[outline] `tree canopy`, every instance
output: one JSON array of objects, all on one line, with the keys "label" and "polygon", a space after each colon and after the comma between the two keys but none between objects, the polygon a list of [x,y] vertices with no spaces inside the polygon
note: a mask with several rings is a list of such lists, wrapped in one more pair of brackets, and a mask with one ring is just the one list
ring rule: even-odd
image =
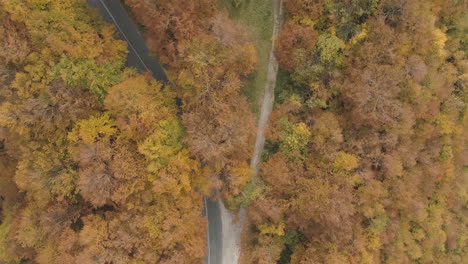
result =
[{"label": "tree canopy", "polygon": [[466,223],[466,135],[466,100],[464,76],[466,72],[466,53],[460,33],[465,29],[455,17],[466,16],[466,5],[458,1],[312,1],[290,0],[286,2],[288,17],[275,47],[284,79],[276,89],[280,90],[267,129],[267,141],[260,170],[262,190],[248,208],[250,233],[244,238],[243,263],[463,263],[468,259],[464,230]]}]

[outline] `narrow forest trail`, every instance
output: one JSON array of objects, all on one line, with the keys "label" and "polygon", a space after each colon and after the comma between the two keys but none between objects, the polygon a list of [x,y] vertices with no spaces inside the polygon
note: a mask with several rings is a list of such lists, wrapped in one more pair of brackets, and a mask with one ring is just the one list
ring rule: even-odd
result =
[{"label": "narrow forest trail", "polygon": [[[261,156],[265,142],[265,138],[264,134],[268,119],[273,107],[274,99],[274,94],[277,77],[278,66],[278,62],[275,56],[274,43],[272,44],[270,52],[267,76],[267,80],[264,91],[264,96],[259,118],[258,123],[258,127],[254,151],[250,166],[254,171],[252,178],[254,182],[257,178]],[[274,20],[272,36],[273,41],[277,38],[283,22],[283,0],[272,0],[273,4]]]},{"label": "narrow forest trail", "polygon": [[[259,165],[265,141],[264,133],[268,120],[270,114],[272,110],[274,101],[274,94],[277,76],[278,64],[274,52],[274,43],[272,43],[269,58],[267,77],[267,81],[265,85],[263,101],[258,122],[258,127],[254,151],[251,161],[250,167],[255,171],[251,180],[256,181],[259,169]],[[233,213],[226,209],[220,201],[219,206],[221,214],[222,226],[222,264],[237,264],[240,256],[241,242],[241,234],[246,222],[246,213],[244,208],[241,208],[236,219]],[[273,42],[277,37],[283,22],[283,0],[272,0],[273,4],[274,20],[272,35]]]}]

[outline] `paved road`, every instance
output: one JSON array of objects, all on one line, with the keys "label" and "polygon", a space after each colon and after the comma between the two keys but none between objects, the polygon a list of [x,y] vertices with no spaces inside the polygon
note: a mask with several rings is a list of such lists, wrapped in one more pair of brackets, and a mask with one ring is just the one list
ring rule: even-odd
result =
[{"label": "paved road", "polygon": [[145,43],[143,38],[140,34],[136,25],[132,21],[123,7],[118,0],[88,0],[89,5],[98,9],[100,13],[106,22],[114,24],[119,34],[120,39],[125,40],[128,44],[128,48],[129,52],[127,56],[127,65],[145,72],[151,72],[155,79],[162,82],[168,82],[168,79],[163,68],[156,59],[149,55],[150,53]]},{"label": "paved road", "polygon": [[[169,82],[164,70],[155,58],[149,55],[149,51],[145,43],[143,38],[138,31],[137,27],[132,21],[118,0],[87,0],[90,6],[98,9],[104,20],[115,25],[118,31],[120,39],[127,41],[129,52],[127,58],[127,65],[142,71],[146,72],[150,71],[155,79],[162,82]],[[207,231],[207,241],[208,255],[206,259],[206,264],[222,264],[222,250],[223,246],[222,229],[221,208],[218,201],[212,201],[205,197],[205,208],[204,213],[207,217],[209,223]]]},{"label": "paved road", "polygon": [[208,256],[206,260],[207,264],[222,264],[222,253],[223,245],[222,232],[222,228],[221,209],[218,201],[213,201],[208,198],[204,198],[205,204],[205,214],[208,219],[207,239],[208,241],[207,245],[208,251]]}]

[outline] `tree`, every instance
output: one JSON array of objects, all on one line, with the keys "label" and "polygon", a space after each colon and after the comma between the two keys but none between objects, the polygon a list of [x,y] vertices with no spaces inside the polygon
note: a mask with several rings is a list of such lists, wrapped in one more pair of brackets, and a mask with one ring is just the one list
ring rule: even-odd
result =
[{"label": "tree", "polygon": [[157,123],[155,131],[145,139],[146,140],[139,145],[139,152],[145,155],[150,164],[148,168],[150,172],[157,174],[164,168],[168,166],[170,159],[178,153],[183,150],[184,146],[182,141],[183,133],[182,127],[178,120],[163,120]]},{"label": "tree", "polygon": [[347,257],[348,252],[344,252],[339,249],[332,244],[309,243],[309,244],[299,246],[292,255],[291,259],[291,263],[303,264],[310,263],[324,263],[329,264],[342,263],[346,263],[351,261],[351,259]]},{"label": "tree", "polygon": [[425,63],[420,56],[415,55],[411,56],[410,56],[407,62],[406,68],[407,74],[411,76],[416,82],[421,83],[425,78],[427,71],[427,67]]},{"label": "tree", "polygon": [[[453,230],[460,228],[459,215],[461,203],[459,188],[467,188],[460,180],[464,165],[457,157],[462,144],[457,135],[461,132],[463,104],[457,99],[464,81],[456,81],[463,68],[458,63],[464,52],[460,52],[459,31],[454,30],[453,42],[444,30],[439,13],[443,4],[435,2],[419,7],[420,1],[388,1],[375,1],[328,1],[327,9],[328,18],[313,22],[316,29],[322,31],[313,50],[297,52],[294,73],[284,76],[282,97],[271,116],[267,134],[268,152],[261,166],[262,192],[251,204],[249,210],[251,232],[245,242],[248,247],[258,252],[277,252],[278,245],[273,241],[266,245],[260,243],[265,236],[273,237],[298,231],[300,239],[294,247],[289,247],[285,239],[279,245],[285,248],[278,263],[392,263],[411,262],[430,263],[435,262],[458,263],[467,255],[459,247],[461,237],[454,234]],[[295,146],[304,149],[300,158],[290,159],[284,151]],[[293,126],[306,125],[309,135],[294,132]],[[293,17],[291,22],[306,25],[312,24],[304,18]],[[457,55],[447,55],[447,42],[456,51]],[[246,249],[247,258],[257,260],[250,249]],[[268,254],[260,256],[264,260],[271,260]],[[349,38],[354,38],[349,45],[343,45]],[[360,36],[352,37],[361,31]]]},{"label": "tree", "polygon": [[360,24],[362,24],[371,16],[377,11],[379,0],[348,0],[342,1],[334,0],[327,3],[326,9],[334,23],[337,28],[337,36],[341,39],[345,41],[349,41],[354,36],[358,34],[361,30]]},{"label": "tree", "polygon": [[250,154],[250,148],[253,137],[253,119],[247,105],[246,99],[239,96],[230,96],[229,98],[225,98],[226,102],[212,102],[212,107],[207,109],[200,109],[183,115],[184,124],[187,126],[188,140],[190,148],[194,154],[199,155],[202,159],[215,165],[217,169],[228,163],[230,159],[239,160],[246,160]]},{"label": "tree", "polygon": [[104,205],[110,203],[110,199],[114,192],[117,187],[112,172],[107,169],[104,165],[88,167],[80,171],[80,177],[78,182],[78,186],[80,190],[81,195],[95,207],[99,207]]},{"label": "tree", "polygon": [[267,161],[261,165],[261,174],[264,181],[274,187],[272,191],[274,197],[287,197],[293,190],[298,177],[300,177],[304,172],[302,168],[300,167],[298,162],[292,163],[288,161],[287,157],[280,153],[276,153],[270,157]]},{"label": "tree", "polygon": [[307,146],[310,141],[311,134],[306,124],[302,123],[292,124],[286,128],[286,130],[280,140],[280,149],[288,158],[292,158],[300,156],[304,154]]},{"label": "tree", "polygon": [[18,162],[17,168],[14,179],[19,189],[27,192],[27,196],[38,205],[45,206],[50,200],[63,200],[68,197],[72,197],[74,194],[76,174],[70,169],[71,163],[70,157],[65,146],[63,144],[63,140],[60,139],[46,144],[32,144],[26,148],[27,152],[23,152]]},{"label": "tree", "polygon": [[286,0],[285,3],[288,11],[291,15],[291,17],[297,16],[303,18],[307,18],[313,20],[319,19],[322,14],[324,10],[325,5],[327,1],[321,0]]},{"label": "tree", "polygon": [[66,57],[63,57],[54,68],[54,76],[60,78],[68,85],[90,91],[96,95],[101,100],[103,100],[108,89],[114,85],[122,81],[124,75],[123,70],[124,60],[113,62],[106,62],[99,64],[94,60],[90,59],[77,59],[73,60]]},{"label": "tree", "polygon": [[59,239],[63,232],[71,225],[77,220],[80,215],[80,210],[79,206],[75,206],[65,203],[55,203],[57,204],[52,204],[45,208],[41,215],[39,221],[41,226],[43,230],[47,235],[49,239],[54,240]]},{"label": "tree", "polygon": [[341,148],[344,140],[341,126],[338,119],[337,115],[331,112],[323,112],[317,116],[313,125],[311,128],[311,136],[312,150],[324,156],[330,156]]},{"label": "tree", "polygon": [[246,249],[247,252],[242,255],[241,259],[242,263],[249,263],[268,264],[279,263],[277,262],[280,258],[280,256],[284,246],[282,242],[280,237],[274,237],[266,235],[261,235],[257,241],[256,239],[256,243],[250,243]]},{"label": "tree", "polygon": [[308,50],[313,48],[315,44],[317,37],[317,32],[313,30],[310,26],[299,25],[295,24],[288,24],[283,27],[275,44],[275,49],[277,58],[280,65],[284,70],[289,71],[293,71],[295,67],[294,63],[296,62],[295,56],[298,50]]},{"label": "tree", "polygon": [[10,204],[17,204],[22,197],[14,181],[14,177],[16,170],[17,166],[17,162],[19,151],[15,145],[15,141],[13,136],[9,135],[6,128],[0,128],[0,168],[3,172],[0,177],[0,191],[2,194],[3,200],[0,204],[0,208],[6,207]]},{"label": "tree", "polygon": [[111,119],[107,113],[97,117],[92,116],[90,119],[81,120],[77,122],[73,130],[69,133],[68,138],[77,146],[72,149],[74,161],[78,162],[79,168],[79,175],[78,186],[82,196],[96,207],[102,206],[110,202],[110,198],[116,189],[118,184],[113,172],[110,170],[109,165],[112,161],[114,151],[112,147],[110,138],[116,136],[118,132],[115,126],[114,120]]},{"label": "tree", "polygon": [[87,119],[79,120],[75,125],[72,131],[68,135],[69,140],[74,143],[78,143],[83,142],[84,144],[88,144],[96,142],[101,140],[104,141],[110,140],[111,137],[115,136],[118,132],[115,122],[110,116],[109,113],[105,113],[96,116],[92,116]]},{"label": "tree", "polygon": [[336,36],[329,34],[321,34],[318,38],[316,43],[320,58],[320,62],[326,65],[336,66],[340,66],[342,63],[342,58],[340,55],[342,49],[342,45],[340,40]]},{"label": "tree", "polygon": [[[27,2],[15,0],[2,1],[5,10],[11,14],[11,18],[15,21],[22,22],[28,31],[33,45],[48,49],[55,54],[59,56],[64,54],[71,59],[78,59],[83,58],[116,61],[123,61],[126,54],[126,45],[124,41],[114,39],[114,28],[110,25],[105,24],[94,16],[90,15],[89,8],[86,3],[80,0],[38,1],[33,1]],[[83,14],[89,14],[84,17]]]},{"label": "tree", "polygon": [[131,77],[109,89],[108,94],[104,102],[105,106],[116,116],[116,123],[122,130],[126,131],[131,138],[140,139],[147,137],[153,131],[155,124],[161,121],[173,118],[176,112],[174,94],[167,88],[162,88],[161,84],[157,82],[148,75],[140,75]]},{"label": "tree", "polygon": [[256,59],[255,49],[252,44],[248,43],[230,47],[226,47],[217,42],[215,38],[211,36],[199,36],[187,43],[186,50],[183,55],[188,59],[183,61],[177,80],[182,96],[189,108],[192,102],[200,102],[189,98],[192,97],[203,99],[214,97],[222,98],[228,94],[234,94],[238,93],[242,85],[241,78],[246,77],[255,69]]},{"label": "tree", "polygon": [[[311,240],[315,235],[323,239],[332,241],[337,244],[345,243],[349,242],[352,236],[352,224],[343,220],[352,216],[356,212],[352,203],[352,196],[351,189],[348,183],[339,181],[333,182],[319,176],[312,178],[299,178],[297,182],[297,186],[294,192],[294,196],[291,200],[291,210],[286,214],[290,214],[289,222],[297,227]],[[328,230],[325,234],[320,230]]]},{"label": "tree", "polygon": [[0,9],[0,33],[3,37],[0,41],[0,59],[6,64],[12,63],[15,64],[19,64],[23,63],[26,57],[30,51],[30,47],[25,30],[24,26],[11,20],[11,18]]},{"label": "tree", "polygon": [[357,168],[358,166],[359,159],[355,155],[343,152],[339,152],[335,159],[334,164],[334,165],[337,169],[352,170]]},{"label": "tree", "polygon": [[248,181],[251,172],[246,169],[246,161],[250,157],[252,142],[254,134],[253,125],[253,117],[245,97],[239,94],[244,78],[253,71],[256,61],[255,50],[251,44],[242,44],[235,46],[224,46],[211,36],[195,38],[187,44],[186,55],[187,59],[183,63],[183,70],[179,73],[177,81],[179,87],[179,91],[184,102],[182,119],[187,131],[187,137],[186,141],[191,152],[200,160],[208,165],[213,177],[211,189],[216,190],[222,187],[225,192],[226,198],[231,198],[232,194],[237,194]]},{"label": "tree", "polygon": [[[148,75],[138,75],[132,70],[124,69],[126,46],[124,42],[114,40],[114,29],[96,18],[83,0],[61,1],[29,1],[5,0],[0,3],[0,32],[7,37],[0,40],[0,46],[10,49],[0,51],[0,166],[2,172],[0,179],[0,262],[53,264],[66,263],[200,263],[205,253],[205,237],[206,221],[201,214],[203,194],[208,192],[205,171],[183,143],[184,130],[178,117],[173,92],[159,84]],[[232,169],[237,181],[242,178],[242,167],[238,170]],[[241,48],[240,54],[250,51]]]},{"label": "tree", "polygon": [[[388,65],[379,65],[369,66],[363,69],[360,73],[356,72],[357,76],[353,73],[348,80],[351,82],[355,81],[357,83],[346,83],[347,89],[344,93],[347,101],[349,99],[355,102],[355,106],[352,111],[355,118],[356,124],[363,124],[372,126],[389,125],[395,124],[402,112],[402,106],[400,101],[396,99],[400,87],[399,83],[401,80],[402,71],[394,66]],[[354,70],[349,71],[354,73]]]},{"label": "tree", "polygon": [[71,125],[76,120],[87,117],[95,111],[99,109],[97,98],[85,91],[65,85],[60,82],[53,82],[45,88],[45,94],[38,98],[30,98],[22,100],[10,100],[15,103],[6,102],[0,106],[0,110],[3,114],[0,118],[0,123],[13,131],[26,137],[43,138],[54,132],[60,132],[64,133]]}]

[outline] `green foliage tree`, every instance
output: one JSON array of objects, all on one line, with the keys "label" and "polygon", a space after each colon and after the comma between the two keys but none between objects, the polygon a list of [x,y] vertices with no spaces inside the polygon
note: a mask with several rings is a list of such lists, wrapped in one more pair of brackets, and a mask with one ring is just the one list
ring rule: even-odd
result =
[{"label": "green foliage tree", "polygon": [[71,60],[64,56],[58,63],[55,68],[55,75],[62,80],[68,85],[83,89],[87,89],[99,97],[100,100],[104,99],[107,89],[122,81],[122,77],[123,61],[119,61],[110,63],[106,62],[99,65],[92,59]]},{"label": "green foliage tree", "polygon": [[342,46],[341,41],[337,37],[330,34],[323,34],[318,37],[317,42],[317,50],[320,55],[320,62],[326,65],[336,66],[340,66],[342,63],[342,58],[341,54]]},{"label": "green foliage tree", "polygon": [[280,149],[286,156],[291,157],[303,155],[309,142],[310,142],[311,133],[308,128],[305,124],[301,122],[302,123],[292,124],[286,128],[286,130],[280,140]]}]

